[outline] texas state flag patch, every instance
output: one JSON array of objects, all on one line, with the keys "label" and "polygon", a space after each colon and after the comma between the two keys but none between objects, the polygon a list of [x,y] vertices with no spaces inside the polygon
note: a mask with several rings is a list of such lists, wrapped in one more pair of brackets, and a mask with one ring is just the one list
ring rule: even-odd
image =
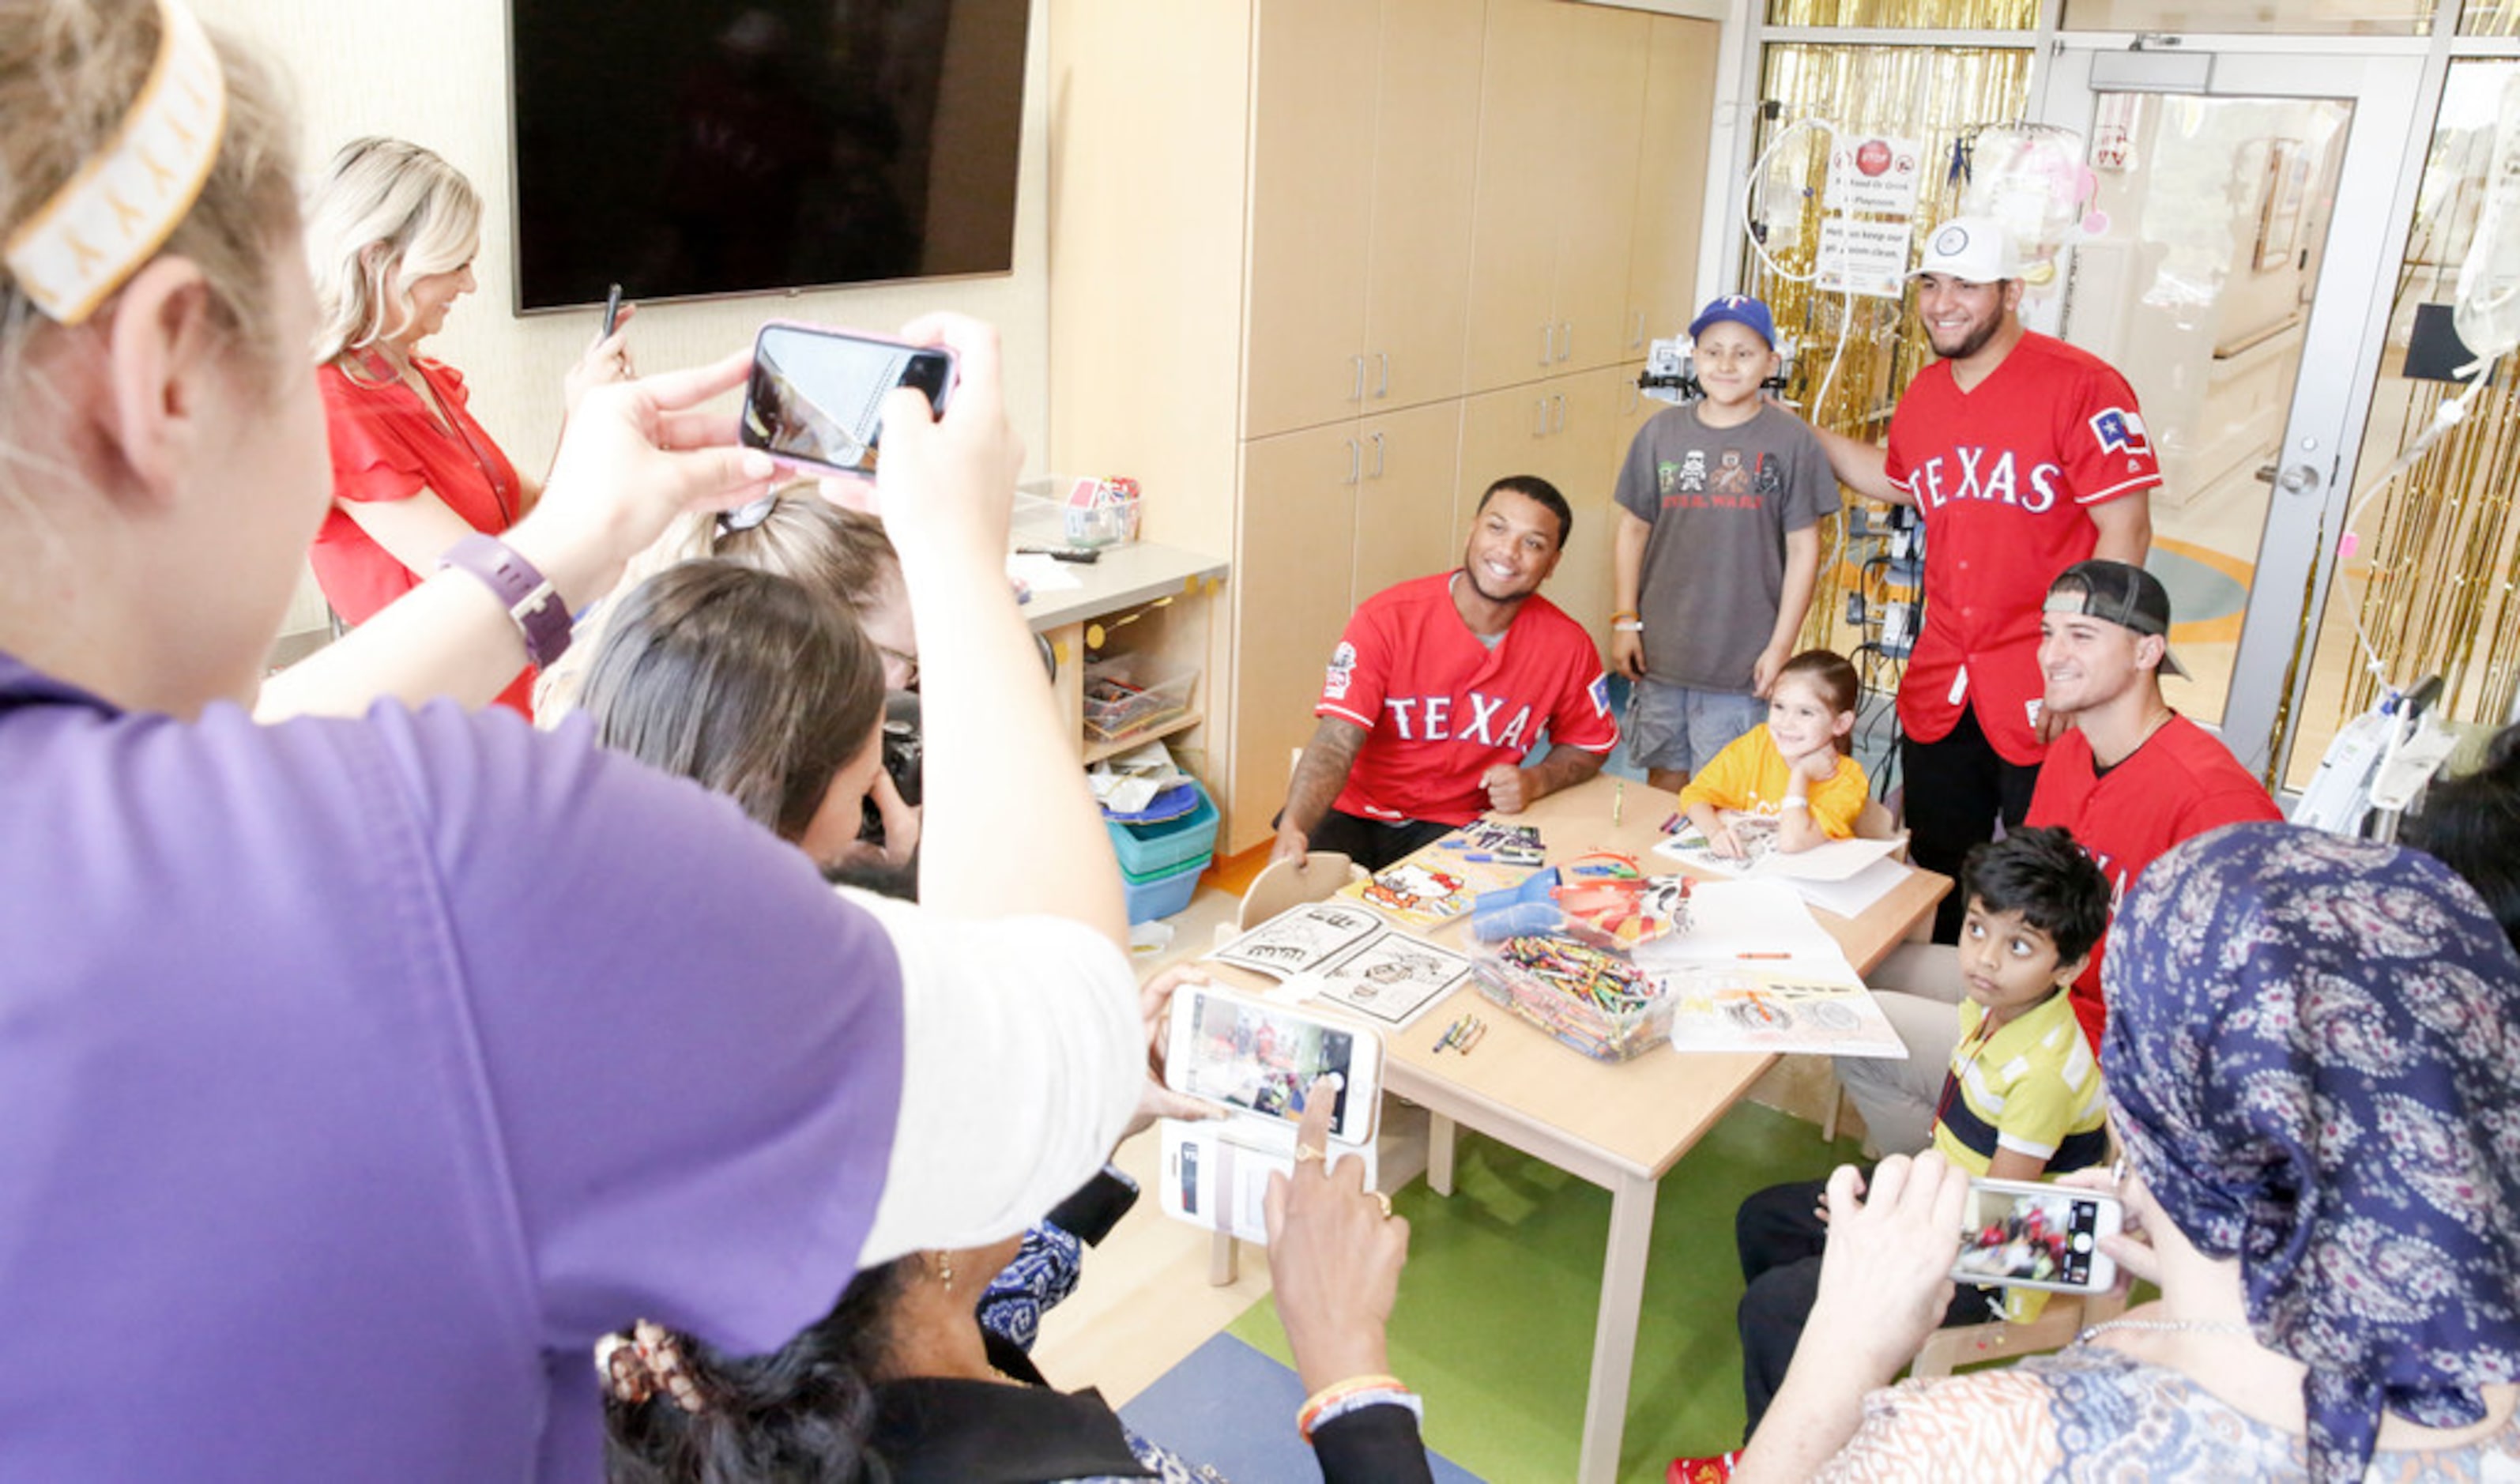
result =
[{"label": "texas state flag patch", "polygon": [[1589,687],[1589,695],[1598,716],[1608,716],[1610,708],[1606,673],[1598,674]]},{"label": "texas state flag patch", "polygon": [[2110,408],[2091,418],[2090,423],[2102,453],[2142,455],[2149,452],[2145,429],[2140,415],[2132,409]]}]

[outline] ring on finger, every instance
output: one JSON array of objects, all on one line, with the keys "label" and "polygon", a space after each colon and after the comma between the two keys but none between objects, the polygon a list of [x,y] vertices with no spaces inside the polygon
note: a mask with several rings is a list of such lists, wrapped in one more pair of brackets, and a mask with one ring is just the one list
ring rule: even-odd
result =
[{"label": "ring on finger", "polygon": [[1369,1192],[1378,1204],[1382,1218],[1387,1221],[1393,1216],[1393,1207],[1390,1197],[1385,1193],[1377,1191]]},{"label": "ring on finger", "polygon": [[1299,1165],[1307,1162],[1322,1161],[1326,1158],[1324,1150],[1318,1147],[1302,1146],[1298,1146],[1294,1157],[1295,1162]]}]

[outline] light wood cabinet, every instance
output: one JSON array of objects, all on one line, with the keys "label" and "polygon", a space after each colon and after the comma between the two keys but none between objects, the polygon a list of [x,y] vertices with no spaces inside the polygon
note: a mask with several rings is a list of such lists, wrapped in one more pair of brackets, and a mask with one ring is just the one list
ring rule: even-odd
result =
[{"label": "light wood cabinet", "polygon": [[1255,34],[1248,359],[1243,436],[1256,437],[1459,394],[1462,386],[1469,245],[1460,226],[1471,202],[1483,28],[1481,7],[1449,0],[1265,0]]},{"label": "light wood cabinet", "polygon": [[1549,595],[1598,632],[1607,611],[1610,484],[1637,421],[1634,377],[1647,339],[1685,325],[1693,274],[1718,33],[1715,23],[1552,0],[1051,0],[1051,469],[1133,474],[1146,488],[1148,538],[1194,549],[1232,549],[1228,616],[1209,652],[1207,782],[1229,813],[1222,849],[1238,852],[1266,839],[1293,749],[1310,736],[1322,670],[1355,604],[1385,586],[1455,563],[1477,497],[1500,474],[1541,472],[1570,496],[1578,524]]},{"label": "light wood cabinet", "polygon": [[1617,361],[1629,337],[1628,284],[1653,18],[1637,12],[1542,0],[1490,0],[1478,136],[1478,163],[1469,288],[1469,386],[1483,390]]},{"label": "light wood cabinet", "polygon": [[1610,561],[1615,510],[1612,497],[1618,467],[1637,428],[1663,404],[1646,402],[1637,388],[1635,366],[1623,365],[1559,377],[1464,398],[1462,425],[1462,479],[1453,517],[1457,551],[1484,490],[1495,478],[1523,472],[1547,478],[1566,497],[1574,516],[1574,531],[1543,594],[1599,638],[1605,631],[1612,594]]}]

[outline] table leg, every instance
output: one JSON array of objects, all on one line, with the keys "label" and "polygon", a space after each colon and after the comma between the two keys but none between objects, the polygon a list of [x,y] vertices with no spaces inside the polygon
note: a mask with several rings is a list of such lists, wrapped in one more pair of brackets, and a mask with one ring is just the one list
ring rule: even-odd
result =
[{"label": "table leg", "polygon": [[1426,1178],[1429,1189],[1439,1195],[1450,1196],[1454,1190],[1454,1170],[1457,1125],[1453,1118],[1430,1111],[1428,1127],[1428,1148]]},{"label": "table leg", "polygon": [[1235,1282],[1238,1275],[1238,1241],[1230,1232],[1216,1231],[1212,1236],[1209,1275],[1211,1286],[1226,1286]]},{"label": "table leg", "polygon": [[1615,1187],[1587,1401],[1578,1476],[1579,1484],[1612,1484],[1617,1475],[1625,1411],[1628,1402],[1658,1182],[1624,1176]]}]

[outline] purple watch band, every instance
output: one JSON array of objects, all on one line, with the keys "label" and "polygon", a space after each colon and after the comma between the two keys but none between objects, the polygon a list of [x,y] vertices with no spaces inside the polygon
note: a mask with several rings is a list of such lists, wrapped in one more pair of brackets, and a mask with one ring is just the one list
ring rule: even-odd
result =
[{"label": "purple watch band", "polygon": [[538,667],[548,667],[567,650],[573,635],[571,615],[556,588],[518,553],[497,538],[477,532],[464,538],[440,556],[439,566],[460,568],[484,582],[506,607],[521,633],[529,658]]}]

